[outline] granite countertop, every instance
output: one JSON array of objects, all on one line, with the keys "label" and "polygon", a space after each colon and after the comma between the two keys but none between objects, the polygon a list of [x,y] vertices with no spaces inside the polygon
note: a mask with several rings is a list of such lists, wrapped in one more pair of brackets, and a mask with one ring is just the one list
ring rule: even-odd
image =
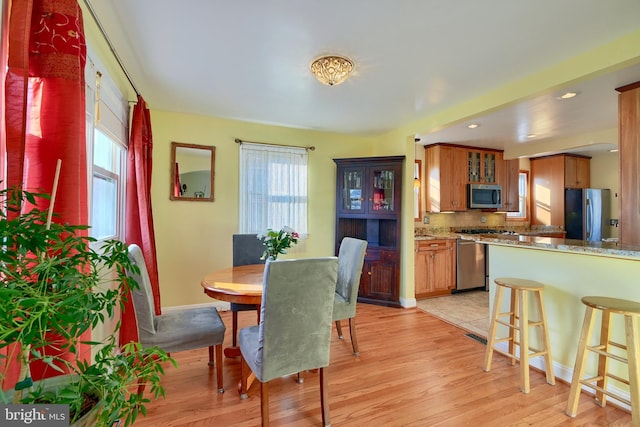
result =
[{"label": "granite countertop", "polygon": [[640,261],[640,246],[636,245],[621,245],[615,242],[596,242],[557,238],[528,236],[524,235],[468,235],[459,235],[461,239],[474,240],[481,243],[490,244],[497,244],[507,246],[511,246],[530,247],[536,249],[543,249],[586,254],[600,256],[626,258]]},{"label": "granite countertop", "polygon": [[414,236],[415,241],[456,239],[473,240],[481,243],[508,246],[529,247],[533,249],[537,249],[567,252],[609,257],[624,258],[640,261],[640,245],[621,245],[616,242],[596,242],[550,237],[540,237],[541,234],[546,234],[559,231],[534,229],[524,232],[518,231],[518,235],[500,234],[468,234],[452,231],[441,230],[429,232]]}]

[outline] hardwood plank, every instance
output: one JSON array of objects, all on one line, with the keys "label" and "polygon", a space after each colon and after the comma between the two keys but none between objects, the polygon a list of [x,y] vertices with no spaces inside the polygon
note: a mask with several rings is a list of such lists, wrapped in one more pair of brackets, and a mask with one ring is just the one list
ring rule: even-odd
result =
[{"label": "hardwood plank", "polygon": [[[527,396],[519,391],[519,367],[510,365],[505,357],[495,354],[491,372],[482,372],[485,346],[465,336],[465,331],[417,309],[404,309],[358,304],[358,335],[361,354],[358,358],[353,357],[349,338],[339,340],[334,329],[332,337],[331,364],[327,369],[331,423],[335,426],[495,426],[518,425],[547,426],[555,425],[578,426],[631,425],[631,414],[610,405],[601,409],[585,394],[581,394],[577,417],[572,419],[564,414],[570,386],[561,382],[553,386],[547,385],[544,373],[531,370],[531,391]],[[163,380],[167,396],[147,404],[147,417],[140,416],[134,426],[255,426],[260,424],[260,402],[259,383],[253,385],[246,400],[240,400],[236,387],[240,374],[240,361],[232,359],[224,359],[224,395],[216,393],[215,368],[207,366],[208,355],[205,349],[172,354],[179,364],[177,369],[168,365]],[[293,375],[270,382],[270,404],[271,426],[321,426],[318,373],[305,373],[305,383],[297,384]],[[255,321],[255,315],[240,312],[239,327],[248,326]],[[222,311],[221,315],[226,324],[231,325],[231,313]],[[228,333],[224,345],[230,344],[231,338]]]}]

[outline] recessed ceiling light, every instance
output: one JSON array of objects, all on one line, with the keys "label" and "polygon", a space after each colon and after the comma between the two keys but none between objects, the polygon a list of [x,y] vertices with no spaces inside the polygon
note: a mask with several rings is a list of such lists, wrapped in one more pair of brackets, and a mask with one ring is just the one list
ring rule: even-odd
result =
[{"label": "recessed ceiling light", "polygon": [[467,126],[470,129],[474,129],[479,127],[480,125],[476,123],[472,123]]},{"label": "recessed ceiling light", "polygon": [[569,99],[574,97],[578,95],[578,93],[576,92],[567,92],[556,98],[559,99]]},{"label": "recessed ceiling light", "polygon": [[537,134],[529,134],[528,133],[527,138],[529,138],[529,139],[537,137]]}]

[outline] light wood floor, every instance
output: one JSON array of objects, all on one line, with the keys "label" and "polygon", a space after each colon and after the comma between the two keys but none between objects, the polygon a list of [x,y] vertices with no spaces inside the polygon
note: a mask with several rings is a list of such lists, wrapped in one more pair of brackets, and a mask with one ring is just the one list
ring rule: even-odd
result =
[{"label": "light wood floor", "polygon": [[[338,340],[334,327],[329,372],[329,395],[331,422],[333,426],[558,426],[618,426],[631,425],[631,414],[611,406],[600,408],[586,395],[582,394],[577,417],[572,419],[563,414],[570,387],[562,382],[552,386],[546,384],[543,373],[532,371],[531,376],[531,391],[527,396],[519,391],[518,366],[511,366],[503,356],[495,355],[491,373],[482,372],[485,345],[465,336],[464,331],[418,309],[399,309],[360,304],[358,308],[358,335],[361,355],[357,358],[352,356],[347,327],[344,341]],[[207,366],[207,349],[172,354],[180,366],[176,369],[168,365],[163,380],[167,395],[147,405],[147,416],[138,418],[134,426],[260,426],[260,406],[259,383],[253,384],[247,400],[240,400],[236,388],[240,373],[240,361],[224,359],[224,394],[215,393],[215,369]],[[270,382],[270,399],[271,422],[272,426],[321,426],[319,399],[318,374],[306,373],[304,384],[297,384],[292,376]],[[255,314],[247,312],[239,315],[244,326],[255,322]],[[228,325],[226,341],[230,342],[231,312],[222,312],[222,318]]]}]

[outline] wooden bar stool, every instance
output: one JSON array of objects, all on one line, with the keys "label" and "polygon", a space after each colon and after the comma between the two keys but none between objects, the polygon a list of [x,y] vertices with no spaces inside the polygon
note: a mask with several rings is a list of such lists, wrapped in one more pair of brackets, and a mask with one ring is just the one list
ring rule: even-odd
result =
[{"label": "wooden bar stool", "polygon": [[[513,366],[519,360],[520,366],[521,391],[528,394],[530,390],[529,367],[529,359],[533,357],[544,356],[547,383],[554,385],[555,380],[545,313],[542,298],[544,285],[535,281],[516,278],[496,278],[495,282],[497,286],[490,326],[483,370],[489,372],[491,368],[492,358],[494,351],[509,357]],[[541,327],[544,349],[540,350],[531,348],[529,342],[529,329],[533,326]],[[538,313],[538,320],[529,320],[528,293],[532,292],[537,305]],[[508,312],[500,313],[504,288],[510,288],[510,307]],[[500,338],[496,337],[498,323],[509,328],[509,333],[507,337]],[[508,342],[508,351],[497,348],[496,344],[502,342]],[[519,357],[516,351],[516,345],[519,349]],[[502,320],[506,315],[509,320]]]},{"label": "wooden bar stool", "polygon": [[[605,407],[607,395],[627,404],[632,408],[632,422],[634,426],[640,426],[640,406],[639,363],[640,351],[638,321],[640,314],[640,302],[607,297],[593,296],[585,296],[581,300],[587,307],[580,337],[567,407],[566,414],[573,417],[577,414],[580,393],[583,385],[595,390],[595,401],[600,407]],[[611,341],[611,314],[618,314],[624,316],[625,325],[626,345]],[[598,366],[596,376],[583,379],[585,364],[588,355],[587,351],[592,351],[598,355]],[[630,400],[607,390],[608,377],[629,386]],[[609,372],[609,358],[628,365],[628,379],[621,378]],[[602,315],[599,345],[589,346],[595,319],[595,310],[602,310]],[[626,352],[626,358],[611,352],[613,346]]]}]

